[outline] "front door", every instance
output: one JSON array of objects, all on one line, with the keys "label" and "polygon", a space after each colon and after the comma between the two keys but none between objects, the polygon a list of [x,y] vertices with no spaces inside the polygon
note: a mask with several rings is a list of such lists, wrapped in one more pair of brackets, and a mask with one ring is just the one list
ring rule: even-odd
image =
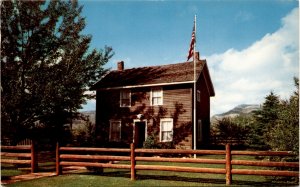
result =
[{"label": "front door", "polygon": [[134,134],[134,142],[136,147],[139,148],[143,147],[143,143],[144,143],[146,137],[145,132],[146,134],[146,123],[147,122],[143,121],[136,122],[138,121],[134,122],[135,127],[134,130],[135,131]]}]

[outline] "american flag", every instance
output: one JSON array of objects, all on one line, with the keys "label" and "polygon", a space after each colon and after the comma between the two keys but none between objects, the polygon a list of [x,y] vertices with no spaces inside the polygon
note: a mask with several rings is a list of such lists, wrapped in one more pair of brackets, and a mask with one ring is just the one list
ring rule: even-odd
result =
[{"label": "american flag", "polygon": [[195,23],[194,25],[192,35],[191,44],[190,42],[190,47],[187,58],[187,61],[193,56],[194,52],[194,46],[196,41],[195,34]]}]

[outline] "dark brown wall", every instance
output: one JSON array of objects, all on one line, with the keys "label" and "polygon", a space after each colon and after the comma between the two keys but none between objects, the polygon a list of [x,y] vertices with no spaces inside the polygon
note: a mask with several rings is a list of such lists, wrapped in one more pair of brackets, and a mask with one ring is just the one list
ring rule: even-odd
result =
[{"label": "dark brown wall", "polygon": [[174,135],[173,140],[176,145],[177,148],[189,149],[192,148],[192,92],[192,86],[190,83],[190,85],[167,87],[165,88],[164,103],[168,111],[168,116],[166,117],[170,117],[173,118],[174,126]]},{"label": "dark brown wall", "polygon": [[207,75],[208,77],[208,72],[204,69],[198,80],[197,85],[197,90],[200,90],[201,94],[201,98],[200,102],[197,102],[197,122],[199,118],[200,119],[202,120],[202,128],[203,126],[202,134],[202,138],[203,136],[202,142],[197,142],[197,148],[207,144],[209,143],[210,127],[210,96],[207,85],[208,84]]},{"label": "dark brown wall", "polygon": [[[133,120],[136,119],[138,114],[143,114],[145,119],[147,120],[147,127],[148,135],[154,134],[159,142],[160,122],[160,118],[173,118],[174,126],[173,141],[174,147],[178,148],[189,149],[193,148],[193,84],[181,84],[183,85],[163,86],[163,106],[150,106],[150,95],[151,87],[131,89],[131,107],[120,107],[120,90],[101,91],[97,91],[96,116],[97,135],[100,143],[110,145],[108,140],[109,134],[109,120],[113,119],[122,121],[122,130],[121,139],[126,146],[133,141]],[[208,76],[208,72],[203,70],[197,82],[197,90],[201,90],[201,101],[197,103],[197,113],[196,118],[202,120],[202,132],[203,142],[197,142],[197,148],[209,143],[210,125],[210,95],[208,91],[206,77]]]},{"label": "dark brown wall", "polygon": [[157,139],[159,142],[159,136],[160,118],[173,118],[174,126],[174,136],[173,138],[174,146],[184,148],[191,148],[191,138],[192,134],[191,129],[192,107],[192,100],[191,102],[192,92],[191,85],[185,84],[186,85],[168,86],[163,87],[163,106],[150,106],[150,92],[151,88],[141,88],[131,89],[131,107],[119,107],[119,90],[103,91],[97,91],[96,116],[97,132],[103,141],[104,142],[108,142],[109,132],[109,120],[114,119],[122,119],[122,133],[121,137],[123,142],[128,143],[132,143],[133,133],[132,135],[133,127],[133,121],[136,117],[137,114],[143,114],[145,119],[147,119],[147,124],[148,134],[153,133],[157,135]]}]

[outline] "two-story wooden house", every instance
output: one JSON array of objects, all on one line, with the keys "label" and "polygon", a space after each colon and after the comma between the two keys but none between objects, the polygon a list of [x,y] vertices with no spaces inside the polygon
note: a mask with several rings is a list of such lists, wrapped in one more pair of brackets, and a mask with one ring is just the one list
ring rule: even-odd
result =
[{"label": "two-story wooden house", "polygon": [[[210,97],[215,95],[213,85],[210,77],[208,68],[205,60],[199,60],[199,53],[197,53],[196,79],[196,93],[193,92],[194,78],[194,62],[186,62],[166,65],[134,68],[130,69],[124,69],[124,62],[118,62],[118,69],[109,72],[90,89],[96,90],[96,131],[99,141],[105,144],[119,146],[134,142],[137,147],[142,147],[144,142],[148,137],[152,136],[157,143],[162,145],[167,143],[172,145],[177,148],[188,149],[193,149],[193,142],[194,130],[196,135],[197,147],[207,144],[209,140],[210,128]],[[193,94],[196,94],[196,118],[197,122],[196,129],[193,128]]]}]

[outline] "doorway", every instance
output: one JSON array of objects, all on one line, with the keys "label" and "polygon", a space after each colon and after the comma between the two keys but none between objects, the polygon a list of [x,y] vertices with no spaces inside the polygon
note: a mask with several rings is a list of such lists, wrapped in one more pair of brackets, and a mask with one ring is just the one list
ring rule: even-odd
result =
[{"label": "doorway", "polygon": [[138,120],[139,121],[134,121],[134,141],[135,147],[140,148],[142,148],[145,141],[147,137],[147,125],[146,121],[142,121]]}]

